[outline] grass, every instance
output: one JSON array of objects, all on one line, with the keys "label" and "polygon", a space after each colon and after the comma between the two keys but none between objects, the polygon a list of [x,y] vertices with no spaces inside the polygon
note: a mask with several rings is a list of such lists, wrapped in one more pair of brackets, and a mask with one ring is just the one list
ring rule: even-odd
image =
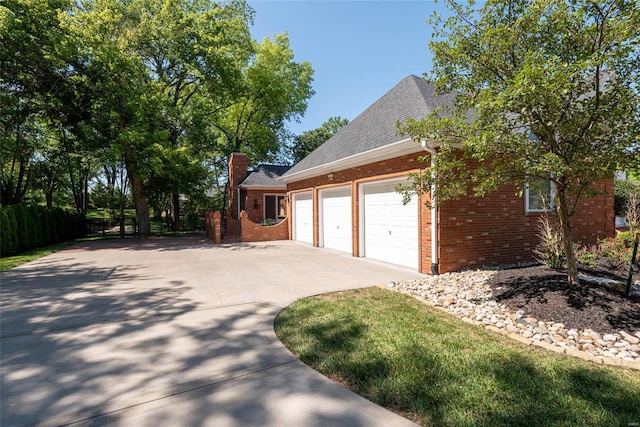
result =
[{"label": "grass", "polygon": [[282,311],[276,320],[276,333],[283,343],[304,362],[323,374],[368,399],[406,417],[423,426],[548,426],[552,425],[623,426],[640,422],[640,372],[601,366],[578,359],[524,346],[506,337],[463,322],[452,316],[434,309],[408,296],[378,288],[370,288],[309,298],[298,301]]},{"label": "grass", "polygon": [[0,258],[0,271],[4,271],[25,263],[32,261],[50,254],[69,246],[75,243],[75,241],[69,241],[29,251],[13,256]]}]

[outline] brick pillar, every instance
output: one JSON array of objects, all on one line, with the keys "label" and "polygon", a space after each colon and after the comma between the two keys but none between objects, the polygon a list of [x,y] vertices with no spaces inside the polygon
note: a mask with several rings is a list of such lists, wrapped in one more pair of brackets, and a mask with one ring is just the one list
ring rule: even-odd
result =
[{"label": "brick pillar", "polygon": [[214,243],[218,244],[222,243],[221,228],[221,215],[218,211],[213,214],[214,230]]},{"label": "brick pillar", "polygon": [[248,163],[246,154],[242,153],[232,153],[229,159],[228,169],[229,173],[229,189],[230,193],[229,202],[229,211],[234,219],[238,219],[238,207],[240,202],[238,199],[238,185],[247,177],[247,169]]}]

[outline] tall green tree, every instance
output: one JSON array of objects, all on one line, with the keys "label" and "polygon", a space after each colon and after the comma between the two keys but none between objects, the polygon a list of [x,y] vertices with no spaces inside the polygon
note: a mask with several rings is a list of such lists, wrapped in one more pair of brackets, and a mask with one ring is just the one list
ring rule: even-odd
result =
[{"label": "tall green tree", "polygon": [[59,104],[55,97],[66,90],[60,83],[62,76],[69,72],[57,49],[65,40],[66,34],[61,29],[56,15],[68,6],[69,2],[65,0],[16,0],[0,4],[0,144],[1,148],[0,163],[1,167],[0,182],[1,204],[6,205],[20,203],[28,191],[35,154],[44,141],[47,130],[44,121],[48,111]]},{"label": "tall green tree", "polygon": [[[77,37],[96,101],[92,113],[92,124],[111,145],[116,145],[122,153],[131,184],[141,235],[150,233],[148,194],[150,185],[162,183],[175,193],[188,185],[174,172],[193,167],[192,157],[182,155],[186,152],[193,153],[185,124],[191,111],[190,106],[193,100],[200,98],[225,101],[232,93],[242,65],[246,62],[251,44],[248,27],[252,12],[244,2],[237,1],[220,4],[205,0],[131,1],[106,0],[101,2],[83,1],[67,18],[68,26]],[[193,177],[191,173],[181,177]]]},{"label": "tall green tree", "polygon": [[[400,131],[441,147],[434,170],[429,169],[416,178],[410,192],[423,191],[436,181],[438,200],[442,201],[466,194],[467,184],[472,184],[476,195],[482,195],[506,183],[515,183],[523,190],[528,182],[547,180],[551,182],[567,260],[569,286],[576,286],[578,281],[570,219],[576,202],[583,196],[593,194],[592,184],[640,160],[640,94],[640,9],[636,0],[569,0],[488,0],[475,9],[474,3],[464,5],[448,0],[446,5],[454,12],[448,19],[436,15],[430,20],[435,29],[435,39],[429,43],[434,59],[433,80],[440,93],[456,92],[456,109],[446,113],[441,110],[422,120],[411,120],[400,126]],[[468,172],[465,162],[469,159],[480,162],[477,169]]]},{"label": "tall green tree", "polygon": [[350,122],[346,119],[337,116],[335,117],[331,117],[318,128],[306,131],[296,137],[291,148],[292,155],[294,163],[301,161],[305,157],[330,138],[343,127]]},{"label": "tall green tree", "polygon": [[222,133],[218,143],[225,157],[234,152],[245,152],[252,163],[262,161],[271,161],[277,156],[281,148],[281,134],[288,121],[300,120],[306,110],[308,100],[314,93],[311,85],[313,78],[313,70],[309,62],[295,62],[287,33],[282,33],[270,39],[266,38],[260,43],[254,42],[254,51],[243,73],[242,86],[230,105],[214,112],[210,117],[214,126]]}]

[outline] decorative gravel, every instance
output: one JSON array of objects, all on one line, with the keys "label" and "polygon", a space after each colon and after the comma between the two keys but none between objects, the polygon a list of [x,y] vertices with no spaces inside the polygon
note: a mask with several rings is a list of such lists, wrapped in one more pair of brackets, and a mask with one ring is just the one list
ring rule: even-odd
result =
[{"label": "decorative gravel", "polygon": [[[579,352],[599,358],[616,359],[629,362],[640,362],[640,288],[636,282],[631,298],[598,286],[594,287],[596,293],[587,295],[583,284],[578,294],[567,292],[566,276],[560,276],[561,291],[549,285],[540,287],[540,283],[552,283],[551,276],[556,273],[544,267],[539,266],[521,269],[517,272],[502,269],[494,270],[484,269],[450,273],[402,282],[391,282],[386,285],[388,289],[408,294],[451,313],[470,323],[480,324],[500,332],[523,338],[534,344],[560,352],[579,356]],[[625,321],[605,323],[612,317],[603,315],[604,319],[593,319],[597,314],[610,309],[623,300],[625,309],[634,308],[636,317],[622,316],[614,317]],[[593,324],[602,325],[602,329],[608,329],[623,324],[627,329],[596,331],[594,326],[584,327],[590,317]],[[596,292],[606,292],[609,304],[597,303],[604,298]],[[543,318],[539,313],[546,302],[546,309],[553,308]],[[569,301],[570,307],[566,308],[558,295]],[[537,282],[537,288],[523,286],[532,281]],[[560,319],[566,316],[572,324],[565,324]],[[520,280],[520,288],[515,278],[526,276],[527,280]],[[556,319],[547,317],[555,314]],[[584,310],[589,306],[592,312]],[[515,310],[518,304],[523,307]]]}]

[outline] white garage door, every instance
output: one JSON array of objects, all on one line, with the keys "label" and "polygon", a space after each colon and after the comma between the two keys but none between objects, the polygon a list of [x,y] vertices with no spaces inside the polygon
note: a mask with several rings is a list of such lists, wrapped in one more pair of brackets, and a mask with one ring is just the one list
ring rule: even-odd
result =
[{"label": "white garage door", "polygon": [[361,246],[364,250],[364,256],[413,268],[418,269],[418,211],[417,200],[415,196],[408,204],[403,205],[401,195],[393,190],[400,181],[387,181],[387,182],[367,184],[362,187],[363,200],[361,206],[362,211],[361,215],[364,231]]},{"label": "white garage door", "polygon": [[311,192],[293,194],[293,223],[293,240],[300,241],[313,244],[313,205]]},{"label": "white garage door", "polygon": [[320,192],[320,246],[347,252],[352,254],[352,216],[351,193],[350,187],[342,187],[337,189],[324,190]]}]

